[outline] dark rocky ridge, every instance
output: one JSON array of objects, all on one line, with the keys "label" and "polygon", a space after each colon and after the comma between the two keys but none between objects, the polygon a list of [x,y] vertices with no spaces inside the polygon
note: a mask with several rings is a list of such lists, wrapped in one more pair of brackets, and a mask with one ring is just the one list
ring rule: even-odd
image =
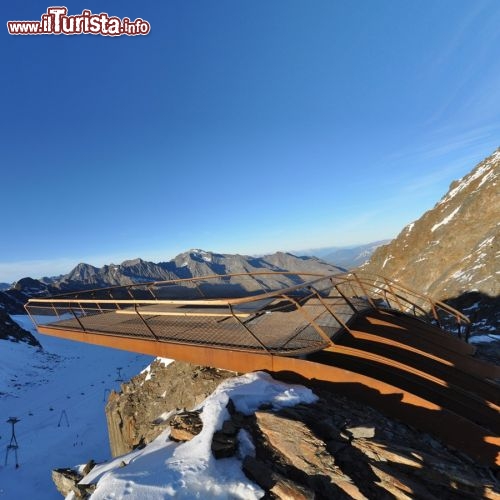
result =
[{"label": "dark rocky ridge", "polygon": [[405,227],[393,242],[377,249],[367,264],[361,267],[363,271],[384,275],[436,299],[448,301],[462,308],[471,308],[468,313],[474,313],[476,321],[476,330],[497,331],[500,321],[500,149],[479,164],[465,177],[452,183],[448,192],[436,205],[419,219]]},{"label": "dark rocky ridge", "polygon": [[37,339],[29,332],[20,327],[16,322],[14,322],[8,314],[0,310],[0,340],[6,340],[14,342],[23,342],[33,346],[41,347],[41,346]]},{"label": "dark rocky ridge", "polygon": [[14,342],[24,342],[30,345],[41,347],[39,341],[29,332],[20,327],[10,316],[12,314],[26,314],[24,306],[30,296],[26,293],[15,288],[11,288],[5,291],[0,291],[0,340],[6,340]]}]

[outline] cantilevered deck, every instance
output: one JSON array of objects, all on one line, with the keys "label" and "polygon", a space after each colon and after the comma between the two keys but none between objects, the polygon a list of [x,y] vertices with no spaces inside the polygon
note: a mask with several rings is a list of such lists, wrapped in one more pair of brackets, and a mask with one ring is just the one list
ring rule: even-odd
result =
[{"label": "cantilevered deck", "polygon": [[467,452],[484,464],[499,466],[500,402],[498,386],[493,380],[500,378],[500,367],[479,361],[471,357],[475,349],[460,338],[468,335],[469,320],[458,311],[382,277],[351,274],[325,276],[313,274],[264,272],[174,280],[85,291],[56,297],[31,299],[25,307],[40,332],[64,338],[238,371],[267,370],[279,376],[291,376],[328,384],[335,390],[362,401],[420,428],[439,435],[451,445]]}]

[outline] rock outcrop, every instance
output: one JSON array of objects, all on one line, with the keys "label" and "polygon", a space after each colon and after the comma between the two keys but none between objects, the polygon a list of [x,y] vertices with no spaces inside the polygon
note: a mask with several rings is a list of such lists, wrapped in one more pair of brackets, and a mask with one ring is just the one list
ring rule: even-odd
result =
[{"label": "rock outcrop", "polygon": [[500,498],[499,482],[488,469],[475,466],[469,458],[445,447],[433,437],[386,418],[376,411],[326,391],[314,390],[321,397],[317,403],[310,405],[303,404],[276,412],[260,410],[240,424],[253,436],[255,454],[244,459],[243,467],[246,474],[268,492],[270,498],[291,499],[333,498],[344,499],[427,499]]},{"label": "rock outcrop", "polygon": [[236,376],[233,372],[198,366],[182,362],[173,362],[165,366],[165,360],[157,359],[152,364],[149,370],[142,373],[135,377],[128,383],[122,384],[120,393],[111,392],[106,407],[106,413],[111,451],[113,456],[119,456],[150,442],[169,426],[171,419],[177,411],[185,409],[191,410],[204,400],[224,379]]},{"label": "rock outcrop", "polygon": [[89,473],[96,464],[92,459],[79,471],[68,468],[61,468],[52,470],[52,479],[57,489],[65,498],[71,494],[74,498],[81,499],[87,499],[95,489],[95,484],[82,484],[81,481],[84,476]]},{"label": "rock outcrop", "polygon": [[[235,455],[241,459],[244,473],[266,491],[266,498],[291,499],[299,500],[328,498],[349,499],[450,499],[477,498],[500,499],[499,482],[490,469],[478,466],[467,456],[447,447],[431,436],[387,418],[375,410],[318,387],[313,390],[320,398],[315,404],[302,404],[276,411],[266,405],[248,416],[238,412],[230,399],[227,408],[229,417],[213,435],[211,449],[215,459],[221,459]],[[164,367],[158,359],[150,371],[139,376],[108,404],[108,417],[116,428],[120,422],[134,422],[131,437],[120,437],[122,449],[127,451],[140,441],[149,442],[169,424],[179,430],[179,441],[189,440],[201,431],[202,423],[196,411],[180,411],[173,420],[170,413],[174,408],[196,406],[222,379],[234,375],[176,362]],[[190,397],[187,393],[196,388],[196,396]]]}]

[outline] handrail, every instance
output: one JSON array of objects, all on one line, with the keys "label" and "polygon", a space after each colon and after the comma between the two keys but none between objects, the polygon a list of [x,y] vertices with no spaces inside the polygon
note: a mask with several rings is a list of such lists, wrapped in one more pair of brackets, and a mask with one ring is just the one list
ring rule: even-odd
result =
[{"label": "handrail", "polygon": [[[355,313],[368,306],[377,309],[389,309],[411,314],[426,321],[430,318],[441,328],[443,318],[448,323],[450,317],[456,323],[459,336],[462,336],[462,325],[466,326],[466,340],[470,326],[470,321],[468,317],[450,306],[404,286],[400,283],[379,275],[355,272],[327,275],[321,273],[264,271],[251,273],[235,273],[224,275],[216,274],[191,278],[178,278],[171,280],[157,281],[80,291],[43,298],[31,298],[25,306],[28,313],[30,308],[45,308],[54,310],[58,316],[60,311],[72,310],[75,305],[81,310],[83,315],[108,312],[114,309],[118,310],[128,306],[133,306],[137,312],[137,306],[161,305],[168,306],[217,306],[227,308],[231,316],[233,307],[267,299],[277,300],[283,296],[291,303],[296,302],[290,295],[308,296],[307,290],[314,290],[321,302],[321,294],[314,288],[322,281],[326,282],[321,291],[331,297],[334,290],[347,306]],[[241,285],[239,278],[252,278],[253,287],[258,286],[243,297],[234,297],[221,296],[227,289],[218,289],[221,280],[226,286]],[[264,280],[255,280],[254,277],[263,277],[271,279],[287,277],[289,284],[291,275],[303,281],[297,284],[292,282],[289,286],[278,287],[288,281],[274,280],[274,289],[266,284]],[[162,288],[170,286],[183,287],[183,293],[177,288],[168,291],[188,298],[159,298]],[[214,284],[215,295],[211,298],[205,294],[201,287]],[[362,298],[366,300],[365,305],[353,305],[352,297]],[[197,291],[195,299],[184,294],[187,290]],[[128,298],[116,298],[120,290],[125,291]],[[143,297],[145,291],[149,291],[148,298],[139,298],[137,292],[141,291]],[[247,309],[251,314],[257,314],[258,308]],[[300,305],[295,304],[301,313],[305,314]],[[108,298],[95,298],[97,293]],[[325,306],[327,311],[332,315],[332,311]],[[308,322],[316,329],[314,322]],[[188,285],[195,285],[192,290]]]},{"label": "handrail", "polygon": [[[244,297],[234,298],[212,299],[208,298],[202,299],[129,299],[80,299],[82,298],[69,299],[58,296],[51,298],[43,298],[29,299],[28,303],[33,303],[68,304],[72,303],[85,304],[140,304],[199,305],[235,305],[253,302],[277,296],[305,288],[325,279],[326,275],[314,274],[310,274],[318,277],[313,280],[304,282],[290,287],[282,288],[269,292]],[[249,275],[249,273],[237,273],[239,274],[218,275],[189,279],[189,281],[199,280],[203,279]],[[127,289],[133,285],[127,285],[114,288],[110,287],[101,290]],[[160,284],[169,284],[178,281],[176,280],[161,282],[153,282]],[[278,274],[296,275],[299,273],[271,273]],[[136,286],[141,286],[144,284],[139,284]],[[188,281],[186,278],[182,281]],[[252,277],[255,274],[251,273]],[[301,273],[302,276],[306,275]]]},{"label": "handrail", "polygon": [[[311,320],[302,308],[312,294],[310,289],[314,286],[326,296],[332,287],[328,277],[318,273],[266,272],[204,276],[197,278],[157,282],[149,287],[176,285],[171,294],[182,298],[161,299],[161,289],[153,298],[148,293],[147,298],[138,298],[133,286],[108,287],[105,291],[69,294],[64,296],[33,298],[24,306],[36,325],[94,334],[105,334],[111,331],[113,335],[147,337],[161,343],[167,339],[178,343],[199,344],[234,349],[260,350],[268,354],[298,355],[321,349],[330,343],[330,338],[324,329],[325,323],[317,326],[316,318],[321,317],[329,325],[330,310],[315,304],[315,315]],[[258,275],[272,277],[266,284],[263,279],[252,283],[252,290],[243,297],[220,297],[225,293],[231,295],[232,285],[237,284],[238,295],[246,289],[240,278],[221,287],[206,288],[207,297],[183,298],[191,288],[180,287],[179,282],[186,284],[209,284],[215,280],[229,279],[234,276],[253,278]],[[270,330],[264,325],[267,318],[277,326]],[[283,275],[299,277],[295,279],[283,279]],[[308,331],[309,325],[315,329],[315,334]],[[119,293],[118,289],[125,290],[127,294]],[[145,286],[141,282],[136,288]],[[106,298],[94,298],[99,295]]]},{"label": "handrail", "polygon": [[366,284],[366,281],[374,278],[383,280],[385,284],[390,286],[395,287],[404,292],[420,299],[424,301],[434,305],[450,314],[459,316],[464,322],[470,322],[469,318],[465,315],[459,311],[445,303],[441,301],[433,299],[429,296],[408,288],[397,282],[386,277],[378,275],[366,273],[356,273],[359,277],[363,278],[363,280]]},{"label": "handrail", "polygon": [[[466,329],[465,336],[467,341],[471,323],[469,318],[464,314],[445,303],[441,301],[433,299],[429,296],[408,288],[401,284],[384,276],[368,273],[357,273],[352,272],[344,275],[345,280],[352,286],[352,282],[363,284],[359,287],[366,293],[367,289],[376,296],[385,299],[387,294],[397,299],[403,300],[412,307],[403,307],[399,304],[399,310],[406,313],[412,312],[414,316],[422,318],[416,314],[415,308],[425,315],[424,317],[430,313],[440,328],[443,328],[439,314],[440,311],[455,322],[458,328],[459,337],[462,335],[461,328],[464,324]],[[426,306],[429,308],[427,312]]]},{"label": "handrail", "polygon": [[230,273],[222,275],[218,274],[207,275],[187,278],[176,278],[169,280],[161,280],[146,282],[127,284],[129,285],[120,285],[82,290],[54,295],[52,298],[60,298],[73,296],[85,293],[105,292],[106,291],[145,287],[148,288],[154,286],[162,286],[179,283],[193,282],[217,279],[224,279],[236,277],[252,276],[308,276],[321,278],[325,278],[325,274],[323,273],[298,272],[288,271],[283,272],[277,271],[256,271],[258,272],[242,273]]}]

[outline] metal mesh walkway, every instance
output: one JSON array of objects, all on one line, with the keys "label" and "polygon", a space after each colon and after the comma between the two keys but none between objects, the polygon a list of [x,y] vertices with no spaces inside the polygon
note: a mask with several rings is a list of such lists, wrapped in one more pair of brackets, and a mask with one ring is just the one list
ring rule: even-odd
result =
[{"label": "metal mesh walkway", "polygon": [[[25,307],[36,324],[66,331],[76,331],[189,345],[204,346],[224,349],[296,356],[318,351],[332,345],[334,336],[346,327],[353,316],[368,307],[397,307],[420,315],[428,314],[414,300],[416,296],[392,282],[370,284],[368,280],[354,274],[326,276],[311,274],[262,272],[175,280],[131,285],[79,292],[50,298],[34,298]],[[432,303],[432,311],[444,308]],[[439,322],[439,314],[434,319]]]}]

